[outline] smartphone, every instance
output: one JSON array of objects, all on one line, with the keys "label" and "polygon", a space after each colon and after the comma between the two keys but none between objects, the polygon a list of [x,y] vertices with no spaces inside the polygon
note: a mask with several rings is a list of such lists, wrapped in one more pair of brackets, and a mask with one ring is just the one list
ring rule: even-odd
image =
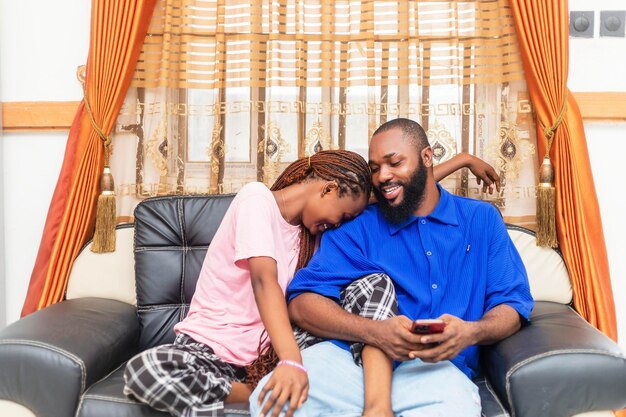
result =
[{"label": "smartphone", "polygon": [[411,329],[412,333],[424,334],[443,333],[446,323],[444,321],[437,319],[418,319],[413,322]]}]

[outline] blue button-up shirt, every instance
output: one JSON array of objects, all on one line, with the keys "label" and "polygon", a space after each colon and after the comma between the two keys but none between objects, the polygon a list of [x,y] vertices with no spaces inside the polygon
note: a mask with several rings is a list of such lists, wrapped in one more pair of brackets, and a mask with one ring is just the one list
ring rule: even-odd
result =
[{"label": "blue button-up shirt", "polygon": [[[507,232],[506,227],[497,209],[488,203],[452,195],[439,186],[440,198],[434,211],[425,217],[412,217],[402,224],[394,225],[386,221],[376,204],[369,206],[360,216],[336,229],[324,233],[320,247],[306,268],[298,271],[287,289],[288,301],[305,292],[313,292],[338,300],[342,289],[361,276],[382,272],[391,277],[395,285],[400,313],[411,319],[436,318],[446,313],[456,316],[466,321],[476,321],[496,305],[505,304],[515,309],[524,319],[528,319],[533,303],[524,265]],[[470,345],[451,361],[470,378],[476,376],[478,369],[478,348]],[[340,346],[348,350],[348,343],[333,341]]]}]

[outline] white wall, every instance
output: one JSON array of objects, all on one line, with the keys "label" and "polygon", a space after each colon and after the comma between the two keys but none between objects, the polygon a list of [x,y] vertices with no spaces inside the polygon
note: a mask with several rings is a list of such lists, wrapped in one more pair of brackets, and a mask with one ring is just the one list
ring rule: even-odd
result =
[{"label": "white wall", "polygon": [[[90,2],[85,0],[57,0],[53,2],[38,0],[0,1],[0,101],[48,101],[79,100],[81,96],[80,87],[75,78],[76,67],[85,63],[88,45]],[[0,310],[6,311],[6,320],[10,323],[18,318],[38,248],[47,211],[62,161],[67,133],[6,134],[0,138],[0,160],[4,177],[4,190],[0,181],[0,220],[3,208],[5,223],[4,246],[6,286],[6,294],[0,293]],[[622,254],[626,232],[626,197],[622,185],[622,173],[617,174],[616,166],[623,165],[623,157],[626,153],[626,123],[602,124],[589,123],[585,125],[596,187],[601,208],[617,310],[621,346],[626,351],[626,258]],[[572,91],[626,91],[626,40],[622,38],[596,38],[590,39],[570,39],[570,71],[569,86]],[[570,10],[595,10],[598,16],[600,10],[625,10],[626,4],[623,0],[570,0]],[[596,33],[600,23],[596,20]],[[0,263],[2,246],[0,241]]]},{"label": "white wall", "polygon": [[569,11],[594,11],[595,25],[593,38],[570,38],[569,87],[572,91],[579,92],[605,91],[626,92],[626,78],[622,75],[626,73],[626,38],[620,37],[600,37],[600,11],[619,10],[626,10],[626,1],[622,0],[569,0]]},{"label": "white wall", "polygon": [[[4,266],[5,264],[4,256],[5,252],[4,239],[4,181],[4,163],[0,167],[0,329],[6,324],[6,316],[7,310],[4,305],[5,304],[6,284],[6,275]],[[0,102],[0,163],[3,159],[3,149],[2,126],[2,106]]]},{"label": "white wall", "polygon": [[[626,236],[626,197],[623,186],[623,174],[617,168],[624,165],[623,158],[626,153],[626,122],[622,123],[585,123],[585,129],[596,190],[600,206],[604,232],[607,248],[618,326],[619,343],[622,349],[626,351],[626,258],[623,254]],[[626,0],[569,0],[569,10],[574,11],[594,11],[595,19],[595,34],[593,38],[570,38],[569,87],[571,91],[580,92],[605,91],[626,92],[626,79],[623,75],[626,71],[626,38],[599,37],[600,10],[626,10]]]},{"label": "white wall", "polygon": [[[624,253],[626,234],[626,193],[624,193],[623,180],[624,175],[618,167],[623,166],[626,153],[626,123],[613,123],[611,124],[587,124],[585,128],[597,195],[599,200],[608,256],[617,316],[619,341],[622,350],[626,351],[626,260]],[[623,47],[626,53],[626,43]]]},{"label": "white wall", "polygon": [[[79,101],[82,95],[80,86],[75,76],[77,66],[85,64],[88,48],[90,21],[90,1],[82,0],[30,0],[8,1],[0,0],[0,102],[25,101]],[[38,248],[47,212],[60,170],[68,132],[53,133],[8,133],[0,138],[0,146],[3,150],[0,161],[4,179],[4,189],[0,186],[0,202],[4,211],[4,246],[0,242],[0,249],[4,248],[4,262],[0,263],[6,282],[3,289],[0,284],[0,308],[6,315],[7,324],[18,319],[25,296]]]}]

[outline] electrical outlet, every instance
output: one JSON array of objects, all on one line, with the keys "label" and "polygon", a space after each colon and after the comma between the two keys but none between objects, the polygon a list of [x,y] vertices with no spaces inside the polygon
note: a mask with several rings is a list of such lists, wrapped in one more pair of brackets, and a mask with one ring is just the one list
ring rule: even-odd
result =
[{"label": "electrical outlet", "polygon": [[626,11],[600,11],[600,36],[607,37],[625,37],[625,25]]},{"label": "electrical outlet", "polygon": [[569,29],[569,33],[570,37],[589,38],[593,38],[594,32],[594,11],[571,11],[570,14]]}]

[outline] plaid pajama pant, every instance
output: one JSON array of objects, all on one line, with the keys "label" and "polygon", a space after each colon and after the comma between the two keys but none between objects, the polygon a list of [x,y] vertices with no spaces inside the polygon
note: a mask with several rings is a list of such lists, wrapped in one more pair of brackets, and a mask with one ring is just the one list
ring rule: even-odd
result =
[{"label": "plaid pajama pant", "polygon": [[[168,412],[175,417],[216,417],[223,408],[223,402],[230,393],[233,381],[245,382],[245,369],[228,363],[217,356],[210,347],[183,334],[179,334],[173,344],[163,345],[149,349],[135,356],[127,363],[124,375],[124,394],[148,405],[157,410]],[[397,315],[398,310],[394,287],[389,277],[383,274],[372,274],[355,281],[341,292],[341,305],[346,310],[374,320],[383,320]],[[301,350],[324,340],[307,333],[297,328],[295,332],[297,342]],[[356,363],[360,365],[363,343],[353,343],[351,349]]]},{"label": "plaid pajama pant", "polygon": [[195,341],[187,335],[179,334],[173,344],[163,345],[149,349],[135,356],[127,363],[124,375],[125,382],[124,394],[149,405],[154,409],[167,412],[176,417],[216,417],[223,408],[223,401],[229,394],[232,388],[232,381],[243,382],[245,375],[245,369],[226,362],[217,356],[209,346]]},{"label": "plaid pajama pant", "polygon": [[[391,280],[386,274],[380,273],[376,273],[359,278],[353,282],[340,292],[340,304],[344,310],[360,316],[374,320],[384,320],[398,315],[398,308],[397,299],[394,286]],[[324,339],[315,336],[295,326],[294,331],[297,342],[301,350],[323,341]],[[362,365],[361,353],[365,344],[356,342],[349,345],[355,362],[358,366]]]}]

